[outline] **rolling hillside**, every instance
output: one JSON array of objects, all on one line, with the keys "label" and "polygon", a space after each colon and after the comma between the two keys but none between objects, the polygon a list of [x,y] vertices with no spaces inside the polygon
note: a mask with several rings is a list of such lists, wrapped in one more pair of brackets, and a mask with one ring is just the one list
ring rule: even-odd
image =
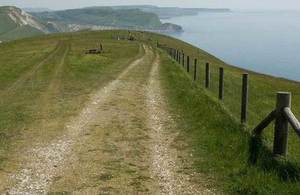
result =
[{"label": "rolling hillside", "polygon": [[[253,142],[252,129],[275,107],[276,91],[290,91],[293,95],[292,109],[296,116],[300,116],[300,104],[299,83],[252,72],[231,66],[202,50],[184,42],[170,37],[148,32],[116,30],[112,31],[88,31],[47,35],[4,43],[0,45],[0,167],[0,194],[242,194],[272,195],[277,194],[300,194],[300,166],[299,139],[293,131],[289,135],[289,154],[285,157],[273,157],[272,150],[274,133],[272,125],[266,129],[260,142]],[[249,72],[249,120],[247,125],[241,125],[239,119],[240,114],[241,74]],[[197,79],[193,80],[194,69],[191,63],[189,73],[186,66],[176,62],[163,50],[157,47],[157,43],[184,51],[191,60],[198,59]],[[225,69],[225,94],[223,102],[218,100],[218,84],[219,66]],[[211,65],[211,88],[205,88],[204,81],[205,65],[208,61]],[[99,54],[86,54],[86,50],[97,47],[99,43],[103,43],[103,51]],[[135,41],[130,40],[131,35],[135,37]],[[125,38],[120,40],[115,37]]]},{"label": "rolling hillside", "polygon": [[163,24],[155,13],[151,13],[136,9],[115,9],[107,7],[88,8],[68,10],[56,11],[36,12],[28,13],[23,10],[13,6],[0,7],[0,41],[2,42],[27,37],[44,34],[62,32],[70,32],[90,29],[93,30],[116,29],[129,29],[142,30],[166,32],[180,32],[184,29],[178,25],[167,23]]},{"label": "rolling hillside", "polygon": [[[148,12],[138,9],[115,9],[111,7],[92,7],[88,8],[77,9],[57,11],[36,13],[31,13],[40,20],[49,23],[63,23],[68,27],[73,26],[77,26],[77,28],[85,28],[89,27],[93,29],[98,28],[100,29],[105,27],[120,28],[139,29],[148,30],[167,31],[165,30],[181,32],[182,31],[181,27],[177,25],[171,24],[162,24],[158,16],[154,13]],[[168,28],[165,27],[168,26]]]},{"label": "rolling hillside", "polygon": [[35,16],[44,21],[48,21],[55,22],[59,21],[68,24],[91,25],[113,26],[122,27],[133,27],[138,26],[148,28],[156,28],[160,26],[161,22],[155,14],[145,13],[141,11],[137,10],[123,10],[115,11],[109,8],[85,8],[83,9],[79,9],[58,11],[50,12],[34,13]]}]

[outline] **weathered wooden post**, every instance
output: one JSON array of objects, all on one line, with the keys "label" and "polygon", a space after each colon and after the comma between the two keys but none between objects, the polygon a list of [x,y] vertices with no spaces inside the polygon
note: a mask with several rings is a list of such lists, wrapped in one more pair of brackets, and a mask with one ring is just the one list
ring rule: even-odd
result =
[{"label": "weathered wooden post", "polygon": [[249,92],[248,87],[249,87],[248,82],[248,78],[249,78],[247,73],[245,73],[244,75],[243,73],[242,80],[242,91],[241,108],[241,123],[244,124],[247,122],[247,118],[248,104],[248,90]]},{"label": "weathered wooden post", "polygon": [[182,65],[184,68],[185,64],[185,54],[183,52],[182,57]]},{"label": "weathered wooden post", "polygon": [[219,70],[219,100],[223,100],[224,98],[224,68],[220,67]]},{"label": "weathered wooden post", "polygon": [[179,52],[178,58],[178,62],[180,65],[181,61],[181,52]]},{"label": "weathered wooden post", "polygon": [[179,56],[179,52],[176,48],[176,60],[178,63]]},{"label": "weathered wooden post", "polygon": [[191,57],[187,56],[187,72],[189,72],[190,62],[190,58]]},{"label": "weathered wooden post", "polygon": [[210,64],[208,63],[206,63],[206,73],[205,82],[205,86],[206,88],[210,88]]},{"label": "weathered wooden post", "polygon": [[195,57],[194,64],[194,81],[198,80],[197,79],[197,60]]},{"label": "weathered wooden post", "polygon": [[173,58],[175,61],[176,57],[176,49],[173,49]]},{"label": "weathered wooden post", "polygon": [[276,155],[281,155],[285,156],[287,155],[288,147],[288,121],[284,115],[283,110],[285,107],[290,108],[291,106],[291,93],[287,92],[278,92],[277,95],[276,113],[275,128],[274,137],[273,154]]}]

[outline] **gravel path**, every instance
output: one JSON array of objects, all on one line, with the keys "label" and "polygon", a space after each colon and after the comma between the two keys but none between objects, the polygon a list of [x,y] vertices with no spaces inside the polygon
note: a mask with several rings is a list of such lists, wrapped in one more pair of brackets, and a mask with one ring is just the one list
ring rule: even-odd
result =
[{"label": "gravel path", "polygon": [[[151,47],[143,45],[144,55],[129,65],[117,78],[93,94],[83,110],[66,124],[62,136],[49,143],[39,143],[25,151],[20,157],[22,164],[22,168],[10,176],[11,187],[5,193],[10,194],[33,194],[63,193],[68,192],[72,194],[184,194],[211,194],[196,181],[197,175],[193,173],[187,173],[183,170],[187,165],[182,163],[178,158],[180,154],[173,145],[178,131],[175,123],[167,108],[167,103],[162,90],[159,76],[160,56]],[[55,77],[59,75],[64,63],[63,58],[55,73]],[[58,84],[55,79],[49,88],[54,90]]]},{"label": "gravel path", "polygon": [[151,139],[151,145],[150,143],[152,164],[151,163],[152,178],[157,178],[160,188],[159,194],[167,194],[171,195],[178,194],[209,194],[209,191],[205,190],[201,185],[191,182],[193,176],[183,173],[183,165],[178,158],[179,155],[177,150],[171,145],[175,143],[176,136],[177,138],[176,124],[172,117],[168,111],[165,99],[160,85],[159,68],[160,63],[159,56],[157,54],[150,75],[147,93],[148,120],[149,132]]}]

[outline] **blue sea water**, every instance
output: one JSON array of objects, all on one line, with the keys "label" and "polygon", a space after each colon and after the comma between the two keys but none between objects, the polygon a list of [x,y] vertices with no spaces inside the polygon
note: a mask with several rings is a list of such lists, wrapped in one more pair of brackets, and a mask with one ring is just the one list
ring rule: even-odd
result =
[{"label": "blue sea water", "polygon": [[189,16],[177,17],[165,20],[162,22],[169,22],[181,25],[184,28],[185,32],[181,34],[173,34],[172,36],[188,42],[201,48],[216,56],[230,64],[258,72],[300,81],[300,11],[233,11],[229,13],[201,13],[196,16]]}]

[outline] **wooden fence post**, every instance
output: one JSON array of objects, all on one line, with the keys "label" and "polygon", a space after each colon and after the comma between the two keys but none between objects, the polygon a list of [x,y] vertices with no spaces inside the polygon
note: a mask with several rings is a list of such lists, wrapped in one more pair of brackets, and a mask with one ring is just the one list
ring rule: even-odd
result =
[{"label": "wooden fence post", "polygon": [[241,123],[244,124],[247,122],[247,118],[248,104],[248,90],[249,92],[248,87],[249,87],[248,83],[248,79],[249,77],[247,73],[245,73],[244,75],[243,73],[242,82],[242,91],[241,108]]},{"label": "wooden fence post", "polygon": [[181,52],[179,52],[178,58],[178,62],[180,65],[181,61]]},{"label": "wooden fence post", "polygon": [[176,60],[176,49],[174,49],[174,60]]},{"label": "wooden fence post", "polygon": [[219,70],[219,100],[223,100],[224,98],[224,68],[220,67]]},{"label": "wooden fence post", "polygon": [[278,92],[277,95],[276,113],[275,128],[274,137],[273,154],[276,155],[281,155],[286,156],[288,151],[288,120],[284,117],[283,112],[283,108],[287,107],[290,108],[291,104],[291,93],[285,92]]},{"label": "wooden fence post", "polygon": [[176,48],[176,61],[179,62],[179,52]]},{"label": "wooden fence post", "polygon": [[195,59],[194,64],[194,81],[198,80],[197,79],[197,59]]},{"label": "wooden fence post", "polygon": [[188,55],[187,57],[187,72],[189,72],[190,61],[190,57]]},{"label": "wooden fence post", "polygon": [[173,50],[172,54],[173,52],[172,56],[175,61],[176,56],[176,52],[174,48],[171,50]]},{"label": "wooden fence post", "polygon": [[185,54],[183,52],[182,61],[182,65],[184,68],[185,64]]},{"label": "wooden fence post", "polygon": [[205,87],[208,88],[210,87],[210,64],[208,63],[206,63],[206,72],[205,83]]}]

